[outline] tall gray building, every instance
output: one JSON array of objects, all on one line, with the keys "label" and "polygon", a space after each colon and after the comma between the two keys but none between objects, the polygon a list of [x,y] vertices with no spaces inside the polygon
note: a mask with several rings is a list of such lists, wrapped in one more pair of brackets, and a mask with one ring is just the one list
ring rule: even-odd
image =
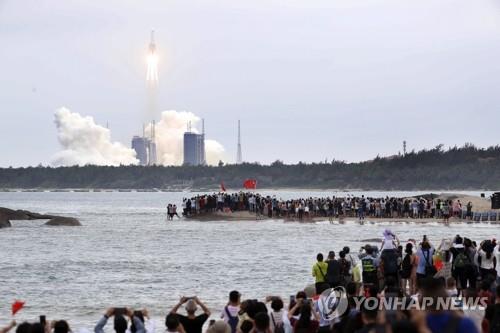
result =
[{"label": "tall gray building", "polygon": [[206,164],[205,153],[204,127],[202,134],[198,134],[191,131],[190,124],[188,126],[188,131],[184,133],[184,138],[183,142],[184,146],[183,148],[184,154],[184,165],[190,165],[194,166]]},{"label": "tall gray building", "polygon": [[156,142],[156,124],[154,120],[153,120],[151,124],[151,137],[148,141],[148,165],[156,165],[157,163],[157,150],[155,140]]},{"label": "tall gray building", "polygon": [[157,163],[157,151],[156,144],[154,141],[148,140],[149,141],[148,152],[148,165],[156,165]]},{"label": "tall gray building", "polygon": [[145,128],[143,125],[143,136],[134,136],[132,139],[132,149],[135,149],[137,159],[139,160],[139,164],[143,166],[150,165],[157,165],[157,150],[155,140],[155,123],[154,120],[151,124],[151,138],[146,137]]},{"label": "tall gray building", "polygon": [[132,139],[132,149],[134,149],[136,153],[136,156],[139,161],[139,164],[144,166],[148,164],[148,159],[149,141],[147,138],[138,136],[134,136]]}]

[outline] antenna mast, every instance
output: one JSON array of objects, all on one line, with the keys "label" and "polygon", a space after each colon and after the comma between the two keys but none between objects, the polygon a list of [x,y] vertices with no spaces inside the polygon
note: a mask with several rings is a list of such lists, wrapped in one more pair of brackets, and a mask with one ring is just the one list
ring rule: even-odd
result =
[{"label": "antenna mast", "polygon": [[237,156],[236,160],[237,164],[241,164],[242,163],[242,159],[241,142],[241,137],[240,124],[240,120],[238,120],[238,133],[237,152]]},{"label": "antenna mast", "polygon": [[153,120],[152,123],[151,141],[154,142],[155,142],[155,120]]}]

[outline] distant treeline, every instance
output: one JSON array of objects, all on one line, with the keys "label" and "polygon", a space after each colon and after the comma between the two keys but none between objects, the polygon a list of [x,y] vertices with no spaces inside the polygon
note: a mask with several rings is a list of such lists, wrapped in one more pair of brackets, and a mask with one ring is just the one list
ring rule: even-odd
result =
[{"label": "distant treeline", "polygon": [[500,145],[483,149],[468,144],[464,146],[445,149],[440,145],[432,149],[408,153],[404,156],[378,157],[373,160],[357,163],[348,163],[334,160],[328,163],[301,163],[290,165],[277,161],[269,165],[261,165],[257,163],[244,163],[239,165],[199,166],[148,166],[121,166],[117,167],[99,166],[48,167],[4,168],[0,169],[0,188],[102,188],[106,189],[191,188],[217,189],[222,181],[228,190],[240,189],[244,180],[248,178],[257,179],[257,188],[314,188],[378,190],[473,189],[496,190],[500,189]]}]

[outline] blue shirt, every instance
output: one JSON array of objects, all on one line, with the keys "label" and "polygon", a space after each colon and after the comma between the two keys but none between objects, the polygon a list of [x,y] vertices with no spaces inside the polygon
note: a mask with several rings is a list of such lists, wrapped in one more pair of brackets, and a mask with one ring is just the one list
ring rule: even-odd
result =
[{"label": "blue shirt", "polygon": [[[427,264],[425,258],[426,256],[428,261],[429,266],[433,264],[433,260],[432,257],[434,253],[434,248],[430,248],[430,249],[423,251],[420,247],[417,252],[418,262],[418,264],[416,272],[418,274],[425,274],[425,268]],[[424,258],[424,254],[425,252],[425,256]]]},{"label": "blue shirt", "polygon": [[[445,332],[448,324],[451,317],[452,316],[450,312],[442,312],[436,313],[428,314],[426,318],[428,328],[434,333],[440,333]],[[459,333],[479,333],[477,328],[473,321],[466,317],[461,317],[456,332]]]}]

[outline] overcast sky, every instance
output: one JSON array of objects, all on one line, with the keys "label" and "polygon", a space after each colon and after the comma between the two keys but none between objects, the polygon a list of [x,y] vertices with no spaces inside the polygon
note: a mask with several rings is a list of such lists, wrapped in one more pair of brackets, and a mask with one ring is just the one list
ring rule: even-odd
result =
[{"label": "overcast sky", "polygon": [[155,28],[160,68],[158,105],[163,109],[186,110],[206,119],[207,136],[223,144],[230,158],[236,158],[236,120],[242,119],[243,160],[268,163],[280,158],[286,162],[332,160],[357,161],[397,153],[406,139],[411,150],[443,144],[447,146],[469,142],[482,146],[500,144],[500,0],[361,0],[308,0],[124,1],[0,0],[0,166],[45,165],[59,149],[53,115],[57,108],[64,106],[83,115],[91,115],[100,125],[109,122],[113,139],[128,146],[132,135],[140,132],[147,104],[145,56],[151,28]]}]

